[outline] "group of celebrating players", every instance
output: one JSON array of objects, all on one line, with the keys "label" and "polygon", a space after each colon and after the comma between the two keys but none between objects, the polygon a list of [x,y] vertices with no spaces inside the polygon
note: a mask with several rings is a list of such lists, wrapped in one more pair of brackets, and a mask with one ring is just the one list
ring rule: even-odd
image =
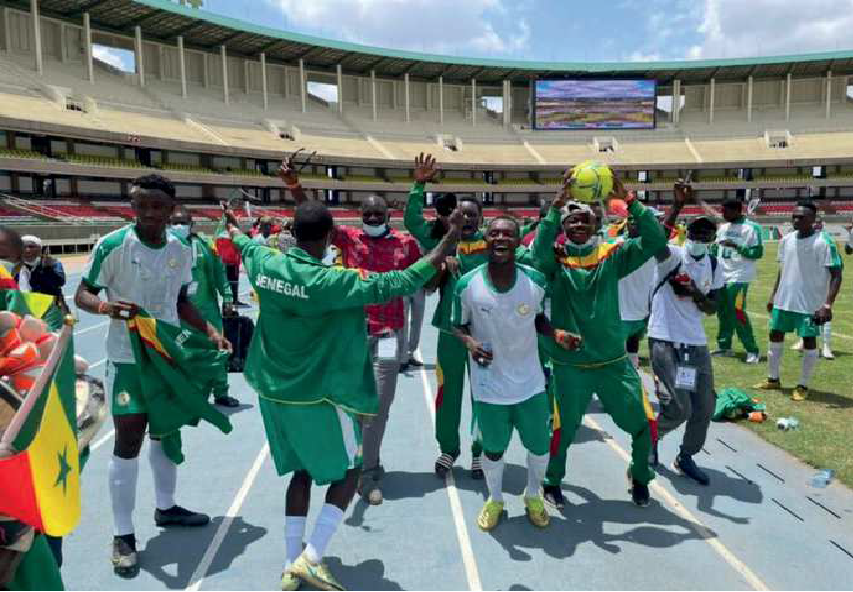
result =
[{"label": "group of celebrating players", "polygon": [[[572,198],[572,169],[566,171],[562,188],[534,222],[524,227],[512,216],[497,216],[484,225],[482,206],[474,197],[436,196],[436,218],[425,218],[426,186],[440,170],[430,154],[414,159],[414,183],[403,212],[407,234],[390,227],[389,206],[380,196],[362,202],[362,227],[336,227],[327,206],[306,196],[291,159],[284,160],[280,175],[297,206],[286,251],[242,233],[232,211],[225,211],[228,238],[239,253],[260,310],[243,373],[256,394],[275,468],[280,476],[292,474],[286,493],[284,590],[296,590],[303,581],[322,589],[343,590],[322,559],[356,492],[371,504],[383,503],[380,450],[400,370],[416,365],[417,332],[409,322],[426,292],[441,293],[432,323],[438,330],[435,436],[440,450],[434,469],[439,478],[447,475],[461,454],[460,425],[465,375],[469,381],[475,426],[472,439],[472,477],[485,480],[489,495],[476,520],[484,532],[497,527],[504,513],[503,458],[515,430],[527,452],[528,479],[523,501],[528,520],[537,528],[549,525],[548,507],[562,509],[568,450],[594,393],[617,426],[632,437],[631,461],[627,474],[630,497],[639,506],[648,506],[660,438],[686,423],[682,444],[672,466],[680,473],[707,486],[710,478],[692,459],[704,444],[715,400],[711,355],[731,355],[733,334],[738,334],[751,364],[760,360],[746,308],[746,295],[763,248],[760,228],[744,216],[740,200],[726,199],[721,224],[709,213],[688,222],[683,242],[677,240],[678,217],[693,195],[689,184],[678,183],[667,215],[644,205],[616,179],[607,200],[618,200],[624,217],[606,229],[599,205]],[[190,213],[176,204],[174,186],[161,176],[137,179],[131,193],[136,222],[103,237],[94,250],[75,299],[80,310],[110,317],[106,387],[116,431],[108,478],[115,527],[112,560],[116,574],[133,576],[139,565],[133,522],[138,463],[149,413],[129,345],[127,322],[141,308],[162,322],[189,324],[208,335],[213,347],[227,349],[217,291],[231,315],[234,300],[217,257],[193,231]],[[779,273],[768,310],[771,315],[767,378],[758,388],[779,389],[783,334],[794,331],[804,339],[803,370],[792,397],[805,400],[817,359],[816,338],[820,326],[828,321],[841,284],[841,262],[835,242],[826,232],[815,230],[815,205],[804,200],[793,211],[794,230],[779,243]],[[208,516],[176,505],[176,466],[154,440],[149,452],[156,490],[155,520],[159,526],[197,526],[209,523]],[[638,346],[646,331],[659,412],[654,413],[639,373]],[[310,536],[305,537],[312,484],[329,486]],[[709,314],[719,315],[718,350],[710,353],[702,321]],[[229,404],[226,376],[213,393],[221,404]]]}]

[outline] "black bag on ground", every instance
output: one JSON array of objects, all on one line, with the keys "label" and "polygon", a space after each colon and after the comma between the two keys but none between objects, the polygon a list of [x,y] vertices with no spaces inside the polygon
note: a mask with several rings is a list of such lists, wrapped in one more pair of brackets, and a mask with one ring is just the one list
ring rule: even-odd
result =
[{"label": "black bag on ground", "polygon": [[232,345],[233,351],[229,358],[229,372],[243,372],[243,371],[254,329],[254,322],[249,317],[235,316],[227,316],[223,318],[223,328],[225,337]]}]

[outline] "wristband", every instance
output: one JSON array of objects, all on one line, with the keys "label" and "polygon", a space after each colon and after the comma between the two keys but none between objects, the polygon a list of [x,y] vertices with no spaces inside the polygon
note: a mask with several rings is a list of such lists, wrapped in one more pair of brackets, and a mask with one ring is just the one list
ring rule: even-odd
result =
[{"label": "wristband", "polygon": [[100,301],[97,308],[97,313],[102,315],[107,313],[108,315],[107,310],[109,307],[108,303],[101,301]]}]

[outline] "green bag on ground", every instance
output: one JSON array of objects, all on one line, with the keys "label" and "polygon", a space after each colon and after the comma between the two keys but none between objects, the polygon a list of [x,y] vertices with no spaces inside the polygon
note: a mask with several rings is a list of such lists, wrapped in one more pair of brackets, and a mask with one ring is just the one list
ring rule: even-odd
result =
[{"label": "green bag on ground", "polygon": [[715,409],[712,419],[714,421],[721,421],[732,420],[745,417],[750,413],[754,411],[766,411],[766,405],[755,401],[751,396],[744,392],[733,388],[728,388],[717,393]]}]

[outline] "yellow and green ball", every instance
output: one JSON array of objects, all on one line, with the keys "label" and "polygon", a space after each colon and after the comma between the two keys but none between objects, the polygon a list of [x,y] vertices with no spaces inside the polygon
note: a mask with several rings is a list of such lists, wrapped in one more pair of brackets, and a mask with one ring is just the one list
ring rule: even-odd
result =
[{"label": "yellow and green ball", "polygon": [[591,202],[606,199],[613,189],[613,172],[608,166],[592,160],[588,160],[576,165],[571,171],[569,193],[573,200],[584,202]]}]

